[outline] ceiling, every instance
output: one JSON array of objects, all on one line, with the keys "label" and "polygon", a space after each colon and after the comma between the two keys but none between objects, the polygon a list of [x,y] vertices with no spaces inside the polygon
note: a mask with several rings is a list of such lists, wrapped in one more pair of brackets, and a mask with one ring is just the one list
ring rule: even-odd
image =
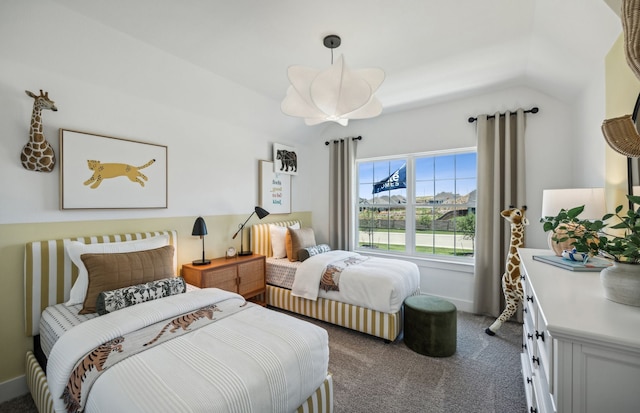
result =
[{"label": "ceiling", "polygon": [[353,69],[379,66],[387,76],[377,94],[386,111],[431,103],[490,89],[518,86],[530,86],[563,101],[572,101],[593,73],[604,65],[604,57],[621,31],[620,19],[612,9],[618,9],[621,0],[469,0],[446,1],[426,0],[166,0],[53,0],[96,21],[278,101],[284,98],[288,82],[286,75],[288,65],[298,64],[320,69],[331,65],[331,52],[321,44],[325,35],[336,34],[342,38],[342,45],[335,50],[334,58],[343,53],[347,65]]}]

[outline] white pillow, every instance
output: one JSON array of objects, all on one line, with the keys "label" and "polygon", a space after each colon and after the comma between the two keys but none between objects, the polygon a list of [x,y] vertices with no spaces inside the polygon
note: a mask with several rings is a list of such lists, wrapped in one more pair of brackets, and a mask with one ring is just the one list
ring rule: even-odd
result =
[{"label": "white pillow", "polygon": [[115,253],[123,253],[148,250],[154,249],[169,245],[169,235],[165,234],[145,239],[130,241],[103,243],[87,244],[77,241],[70,241],[66,247],[69,256],[71,260],[79,269],[79,274],[70,291],[70,299],[64,304],[68,306],[83,303],[85,299],[88,286],[88,272],[80,256],[86,253],[104,253],[108,254]]},{"label": "white pillow", "polygon": [[270,234],[272,248],[273,258],[287,258],[286,249],[286,236],[287,228],[300,229],[300,223],[296,223],[288,227],[269,224]]}]

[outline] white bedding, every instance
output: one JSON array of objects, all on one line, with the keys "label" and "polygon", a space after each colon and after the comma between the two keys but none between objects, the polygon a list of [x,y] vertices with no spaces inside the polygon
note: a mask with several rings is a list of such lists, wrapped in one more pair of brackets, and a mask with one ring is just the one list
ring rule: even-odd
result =
[{"label": "white bedding", "polygon": [[[98,316],[98,313],[82,314],[78,314],[84,304],[67,305],[63,302],[55,305],[47,307],[41,315],[39,323],[40,339],[41,348],[46,358],[48,358],[55,342],[65,333],[69,330],[85,321],[89,320]],[[186,283],[186,292],[197,290],[200,288]]]},{"label": "white bedding", "polygon": [[46,308],[43,312],[40,319],[39,327],[41,348],[46,358],[48,358],[54,345],[60,337],[73,327],[98,316],[97,313],[86,314],[82,315],[77,313],[82,309],[83,305],[79,304],[67,306],[66,304],[62,303]]},{"label": "white bedding", "polygon": [[[249,303],[249,308],[132,356],[106,370],[93,385],[85,406],[88,413],[121,411],[134,412],[168,412],[191,411],[240,412],[251,411],[292,412],[326,379],[328,363],[328,336],[326,330],[304,321]],[[60,397],[77,360],[102,343],[142,327],[215,303],[223,312],[226,306],[237,306],[245,300],[236,294],[217,289],[203,289],[136,305],[84,322],[68,331],[54,345],[48,361],[47,378],[57,412],[65,412],[64,404]]]},{"label": "white bedding", "polygon": [[392,313],[398,312],[401,308],[405,298],[415,293],[419,288],[419,271],[416,264],[403,260],[371,257],[359,264],[346,267],[340,277],[339,291],[320,291],[320,281],[324,270],[326,266],[336,261],[351,257],[365,257],[352,251],[335,250],[313,256],[301,263],[296,272],[296,276],[292,288],[292,295],[316,301],[318,296],[368,308],[381,312]]}]

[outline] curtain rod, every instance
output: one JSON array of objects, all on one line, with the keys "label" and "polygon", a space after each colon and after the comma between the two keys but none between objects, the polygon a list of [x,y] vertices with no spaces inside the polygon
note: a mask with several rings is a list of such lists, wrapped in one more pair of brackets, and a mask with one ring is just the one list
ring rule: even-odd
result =
[{"label": "curtain rod", "polygon": [[[350,139],[355,140],[362,140],[362,137],[360,136],[356,137],[353,137]],[[343,139],[334,139],[333,142],[336,143],[342,140]],[[325,145],[329,145],[330,143],[330,141],[325,141]]]},{"label": "curtain rod", "polygon": [[[534,107],[532,108],[523,112],[526,113],[534,113],[532,114],[538,113],[539,109],[538,107]],[[478,119],[475,117],[469,117],[468,120],[469,123],[472,123]],[[495,115],[489,115],[491,116],[487,116],[487,119],[495,118]],[[506,115],[505,114],[503,113],[498,116],[502,117]],[[509,114],[513,115],[517,113],[516,112],[512,112]]]}]

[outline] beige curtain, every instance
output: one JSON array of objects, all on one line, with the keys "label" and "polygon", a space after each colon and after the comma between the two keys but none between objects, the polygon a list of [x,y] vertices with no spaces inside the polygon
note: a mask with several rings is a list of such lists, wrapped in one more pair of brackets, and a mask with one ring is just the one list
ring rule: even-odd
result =
[{"label": "beige curtain", "polygon": [[352,227],[355,217],[351,201],[355,199],[355,163],[358,138],[339,139],[329,142],[330,148],[330,176],[329,199],[329,236],[331,249],[351,250],[353,246],[353,232]]},{"label": "beige curtain", "polygon": [[502,292],[501,281],[505,268],[510,238],[510,225],[499,213],[510,206],[521,207],[525,205],[525,177],[524,144],[525,116],[523,109],[519,109],[514,113],[506,112],[502,117],[498,112],[492,117],[481,115],[477,117],[477,140],[478,170],[477,199],[474,304],[476,313],[496,316],[500,314],[505,305]]}]

